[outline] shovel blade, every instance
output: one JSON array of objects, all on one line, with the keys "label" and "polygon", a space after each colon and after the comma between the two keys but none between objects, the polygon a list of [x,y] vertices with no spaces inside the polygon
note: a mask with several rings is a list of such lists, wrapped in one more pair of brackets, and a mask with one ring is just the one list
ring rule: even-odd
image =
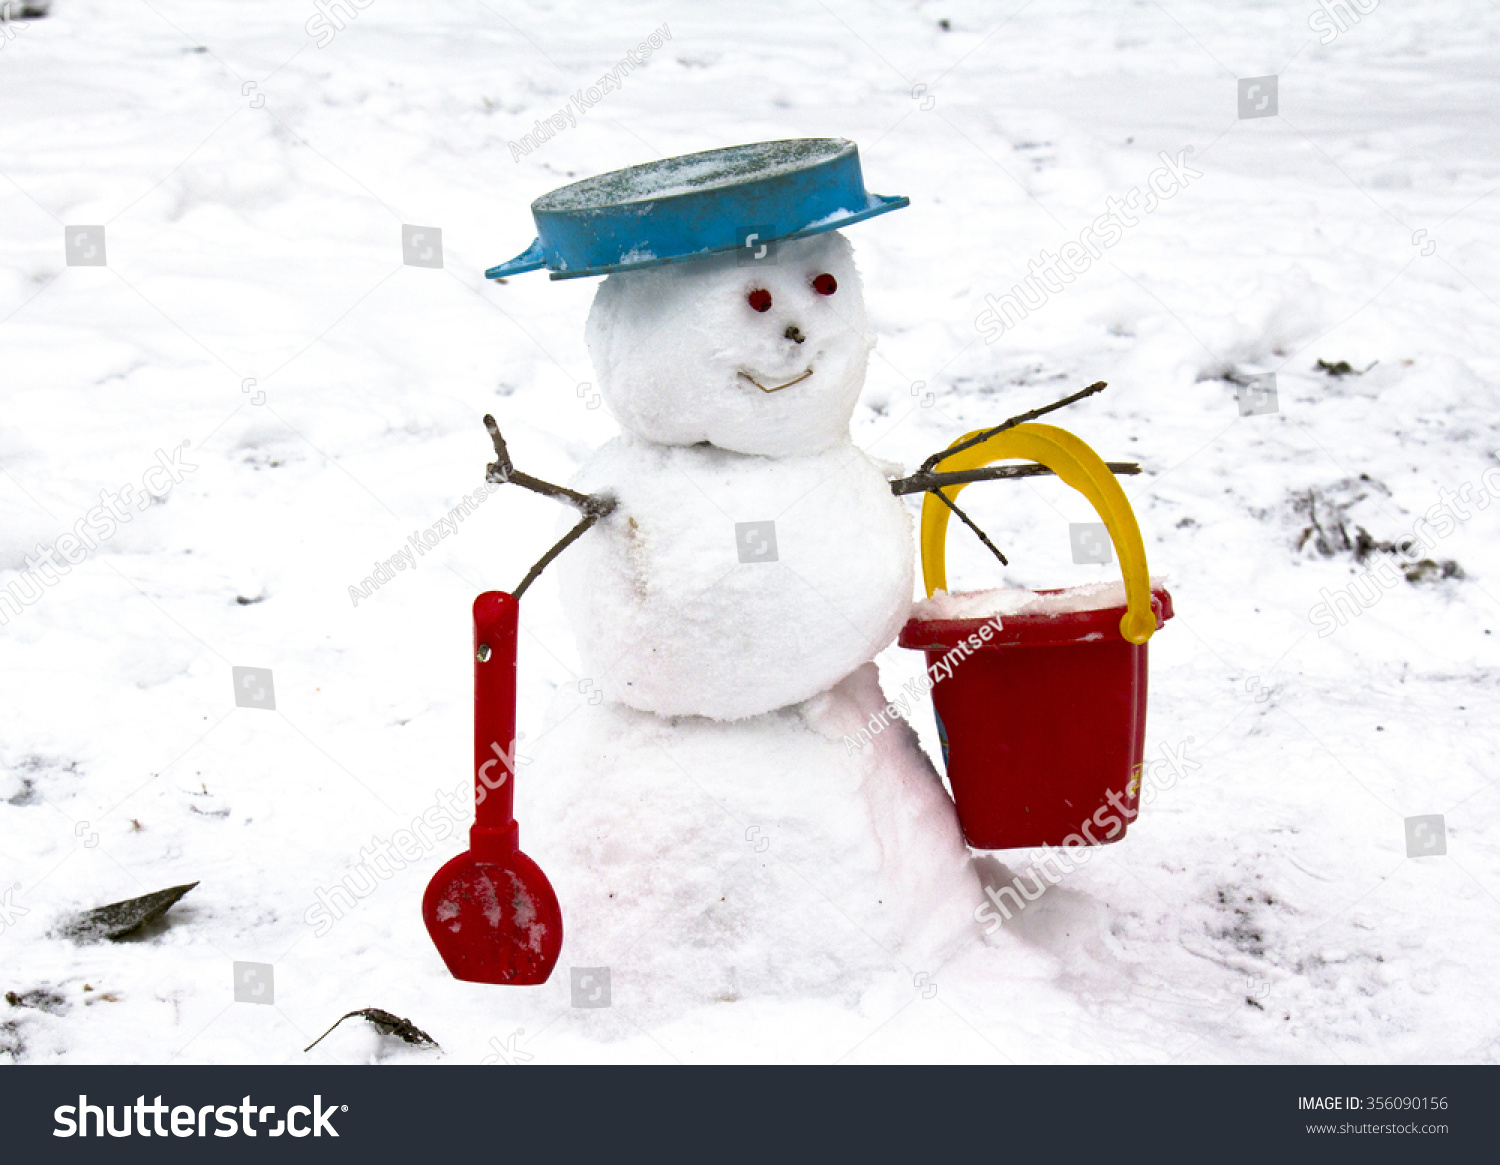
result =
[{"label": "shovel blade", "polygon": [[423,918],[430,936],[451,974],[460,980],[493,984],[534,985],[546,982],[560,955],[563,935],[561,911],[554,890],[540,868],[524,854],[516,850],[501,861],[482,861],[467,852],[449,861],[432,877],[423,899]]}]

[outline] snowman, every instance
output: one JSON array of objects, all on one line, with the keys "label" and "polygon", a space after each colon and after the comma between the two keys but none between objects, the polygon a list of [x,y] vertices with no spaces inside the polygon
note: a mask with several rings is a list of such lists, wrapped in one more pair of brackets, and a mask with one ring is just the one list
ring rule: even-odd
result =
[{"label": "snowman", "polygon": [[873,658],[893,642],[913,608],[914,564],[912,522],[890,483],[902,471],[855,448],[849,430],[872,345],[853,248],[838,228],[907,204],[866,193],[853,143],[820,139],[734,147],[610,173],[555,191],[532,206],[541,236],[525,254],[486,273],[494,279],[546,265],[555,278],[603,274],[585,330],[603,399],[624,431],[593,454],[567,490],[515,473],[497,427],[487,418],[500,457],[488,475],[572,499],[585,515],[552,555],[587,682],[561,687],[532,750],[523,793],[533,852],[545,855],[568,920],[568,963],[611,967],[614,995],[667,1015],[699,1003],[834,994],[855,1001],[883,976],[920,976],[981,942],[973,914],[983,894],[946,790],[905,719],[889,715]]}]

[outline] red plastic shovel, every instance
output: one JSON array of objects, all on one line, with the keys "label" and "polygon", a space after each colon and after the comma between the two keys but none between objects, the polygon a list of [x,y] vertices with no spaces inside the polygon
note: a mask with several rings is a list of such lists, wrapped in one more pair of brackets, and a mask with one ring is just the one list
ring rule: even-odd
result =
[{"label": "red plastic shovel", "polygon": [[520,602],[508,592],[492,591],[478,595],[473,605],[475,672],[475,818],[468,851],[447,862],[432,878],[423,897],[423,915],[426,928],[451,974],[462,981],[532,986],[546,982],[558,959],[563,939],[562,917],[555,892],[541,869],[518,848],[518,827],[513,815],[518,614]]}]

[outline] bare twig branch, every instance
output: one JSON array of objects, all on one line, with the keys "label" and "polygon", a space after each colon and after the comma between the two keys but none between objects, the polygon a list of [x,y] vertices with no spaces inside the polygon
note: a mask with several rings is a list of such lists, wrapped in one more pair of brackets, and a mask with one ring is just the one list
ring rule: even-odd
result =
[{"label": "bare twig branch", "polygon": [[495,449],[497,459],[486,467],[486,480],[499,484],[515,484],[538,494],[569,502],[583,514],[583,518],[534,565],[513,593],[518,599],[557,556],[602,518],[613,512],[617,504],[615,498],[607,494],[586,494],[548,482],[516,470],[510,457],[506,443],[493,416],[486,413],[483,419]]},{"label": "bare twig branch", "polygon": [[[1048,467],[1037,464],[1013,466],[990,466],[961,471],[935,472],[937,466],[950,457],[972,448],[1007,430],[1068,406],[1103,390],[1108,384],[1100,380],[1058,401],[1010,418],[1000,424],[984,430],[927,458],[915,473],[889,482],[893,494],[931,493],[952,511],[1004,565],[1009,561],[979,526],[970,519],[945,492],[945,488],[968,484],[979,481],[1017,479],[1054,473]],[[1105,464],[1112,473],[1128,475],[1141,472],[1137,463],[1114,462]]]},{"label": "bare twig branch", "polygon": [[497,455],[497,461],[487,466],[486,479],[500,485],[506,483],[514,470],[505,441],[493,416],[485,413],[483,421],[490,436]]},{"label": "bare twig branch", "polygon": [[919,472],[931,471],[939,462],[953,455],[979,444],[1003,431],[1068,406],[1101,391],[1107,386],[1107,382],[1099,381],[1069,396],[1049,404],[1011,418],[992,428],[982,431],[965,441],[934,454],[922,463]]},{"label": "bare twig branch", "polygon": [[[1050,468],[1037,464],[990,466],[969,470],[949,472],[920,472],[890,482],[892,490],[897,496],[931,491],[954,485],[963,485],[981,481],[1014,479],[1054,474]],[[1131,462],[1106,462],[1106,468],[1116,475],[1134,475],[1142,472],[1139,464]]]},{"label": "bare twig branch", "polygon": [[383,1035],[395,1035],[408,1044],[425,1047],[438,1048],[436,1040],[414,1025],[410,1020],[378,1008],[366,1008],[347,1013],[338,1020],[324,1033],[303,1051],[308,1052],[330,1034],[347,1019],[357,1017],[365,1018]]},{"label": "bare twig branch", "polygon": [[503,437],[493,416],[486,413],[484,423],[490,434],[498,459],[486,467],[486,480],[498,484],[515,484],[542,495],[568,501],[584,513],[602,517],[613,510],[614,500],[602,495],[587,495],[543,480],[515,469]]},{"label": "bare twig branch", "polygon": [[984,532],[949,498],[939,489],[935,489],[930,492],[946,505],[965,524],[998,559],[1002,565],[1008,565],[1008,561],[1004,554],[998,549]]},{"label": "bare twig branch", "polygon": [[600,514],[587,514],[533,566],[513,593],[513,597],[519,599],[529,586],[539,577],[542,572],[559,554],[580,537],[599,520]]}]

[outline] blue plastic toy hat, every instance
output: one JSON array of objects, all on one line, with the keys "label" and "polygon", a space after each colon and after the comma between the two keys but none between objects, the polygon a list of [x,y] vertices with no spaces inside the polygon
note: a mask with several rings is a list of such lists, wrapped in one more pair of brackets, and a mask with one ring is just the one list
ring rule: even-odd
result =
[{"label": "blue plastic toy hat", "polygon": [[566,279],[655,266],[718,252],[744,250],[749,259],[765,257],[768,244],[829,231],[908,205],[909,198],[872,195],[865,188],[856,144],[843,139],[821,138],[754,143],[668,158],[599,175],[554,190],[531,204],[539,236],[521,255],[484,272],[492,280],[546,267],[552,279]]}]

